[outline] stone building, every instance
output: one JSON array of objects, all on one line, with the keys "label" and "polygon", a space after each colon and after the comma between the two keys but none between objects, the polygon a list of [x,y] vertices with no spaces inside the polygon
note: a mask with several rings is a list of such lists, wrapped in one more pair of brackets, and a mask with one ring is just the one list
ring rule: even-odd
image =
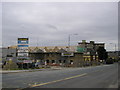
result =
[{"label": "stone building", "polygon": [[80,52],[86,53],[91,52],[93,53],[96,52],[99,47],[105,47],[105,43],[95,43],[94,41],[86,42],[86,40],[82,40],[82,42],[79,42],[77,47],[77,51]]},{"label": "stone building", "polygon": [[29,54],[32,60],[39,61],[40,61],[41,66],[42,65],[57,66],[69,66],[67,67],[72,66],[74,67],[83,66],[84,60],[83,62],[83,57],[82,53],[76,52],[71,52],[69,53],[65,50],[67,49],[62,49],[61,47],[61,49],[57,47],[54,47],[52,50],[50,47],[50,49],[46,47],[42,50],[38,48],[37,49],[39,50],[36,50],[36,47],[35,50],[31,51]]},{"label": "stone building", "polygon": [[89,63],[92,64],[98,64],[99,62],[98,57],[97,50],[99,47],[103,47],[104,48],[105,47],[105,43],[95,43],[94,41],[86,42],[86,40],[82,40],[82,42],[79,42],[77,47],[77,51],[83,53],[84,61],[87,63],[91,62]]}]

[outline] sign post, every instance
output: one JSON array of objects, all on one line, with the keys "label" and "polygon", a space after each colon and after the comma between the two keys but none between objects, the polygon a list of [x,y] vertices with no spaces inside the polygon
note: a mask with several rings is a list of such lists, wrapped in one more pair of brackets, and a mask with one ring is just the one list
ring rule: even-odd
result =
[{"label": "sign post", "polygon": [[[18,38],[18,43],[17,50],[17,54],[18,60],[22,60],[24,64],[26,61],[23,60],[28,60],[29,59],[28,55],[29,57],[29,53],[28,49],[29,45],[29,41],[28,40],[30,39],[26,38]],[[22,63],[22,67],[23,69],[23,65]],[[28,65],[27,64],[27,66],[28,66]]]}]

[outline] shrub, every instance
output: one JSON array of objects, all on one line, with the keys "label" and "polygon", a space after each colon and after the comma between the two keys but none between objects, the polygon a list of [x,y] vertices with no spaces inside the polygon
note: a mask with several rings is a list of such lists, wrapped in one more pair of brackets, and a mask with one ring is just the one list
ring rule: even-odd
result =
[{"label": "shrub", "polygon": [[113,64],[114,62],[115,61],[111,58],[109,58],[106,60],[106,64]]},{"label": "shrub", "polygon": [[6,65],[3,66],[3,70],[17,70],[18,68],[17,64],[11,60],[9,61],[7,61]]}]

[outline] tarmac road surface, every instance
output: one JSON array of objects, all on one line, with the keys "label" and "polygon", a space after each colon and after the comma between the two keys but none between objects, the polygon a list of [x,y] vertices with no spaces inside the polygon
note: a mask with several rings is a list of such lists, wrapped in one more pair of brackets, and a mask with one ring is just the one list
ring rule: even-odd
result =
[{"label": "tarmac road surface", "polygon": [[29,88],[118,88],[118,65],[116,62],[115,64],[103,65],[93,67],[79,68],[65,68],[58,70],[50,70],[31,72],[11,73],[9,74],[2,74],[2,84],[3,88],[24,88],[22,89]]}]

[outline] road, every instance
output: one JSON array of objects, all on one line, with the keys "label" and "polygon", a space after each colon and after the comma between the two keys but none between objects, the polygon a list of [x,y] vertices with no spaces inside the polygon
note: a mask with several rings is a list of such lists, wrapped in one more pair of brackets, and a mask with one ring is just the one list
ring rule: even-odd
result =
[{"label": "road", "polygon": [[3,88],[24,88],[24,89],[28,87],[31,88],[118,88],[118,64],[116,63],[117,64],[104,65],[92,67],[80,68],[66,68],[59,70],[52,70],[44,71],[26,72],[17,73],[3,74],[2,77],[3,75],[2,80],[3,78],[2,82]]}]

